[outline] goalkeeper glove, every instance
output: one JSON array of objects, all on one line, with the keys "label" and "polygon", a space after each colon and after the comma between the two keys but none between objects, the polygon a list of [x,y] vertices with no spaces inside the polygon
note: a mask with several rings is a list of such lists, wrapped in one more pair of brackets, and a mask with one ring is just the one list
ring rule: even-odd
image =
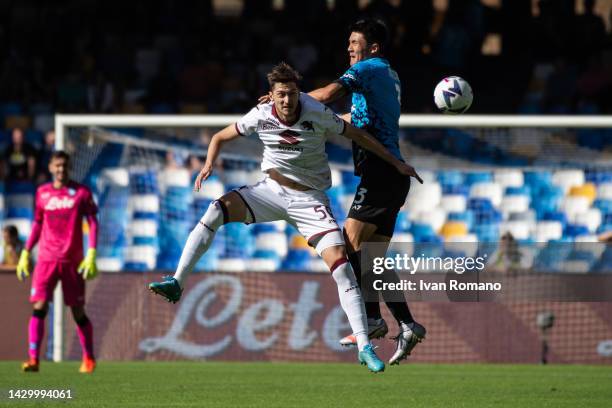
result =
[{"label": "goalkeeper glove", "polygon": [[96,249],[92,248],[89,248],[85,257],[81,263],[79,264],[78,271],[83,277],[83,279],[88,280],[92,279],[96,277],[98,272],[96,264]]},{"label": "goalkeeper glove", "polygon": [[30,266],[29,261],[29,251],[24,249],[21,252],[16,268],[16,274],[19,281],[23,281],[25,278],[29,277],[29,270]]}]

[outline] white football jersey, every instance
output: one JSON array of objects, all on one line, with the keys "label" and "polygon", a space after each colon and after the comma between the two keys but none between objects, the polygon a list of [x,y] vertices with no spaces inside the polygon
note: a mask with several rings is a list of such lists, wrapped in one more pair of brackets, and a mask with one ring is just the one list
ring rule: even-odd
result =
[{"label": "white football jersey", "polygon": [[257,133],[264,146],[263,158],[261,168],[264,173],[273,168],[286,177],[308,187],[319,190],[327,190],[331,185],[331,174],[325,149],[325,143],[328,135],[337,134],[343,134],[345,127],[345,122],[327,107],[306,94],[300,92],[297,122],[291,124],[283,122],[277,115],[273,102],[257,106],[235,124],[237,132],[244,136]]}]

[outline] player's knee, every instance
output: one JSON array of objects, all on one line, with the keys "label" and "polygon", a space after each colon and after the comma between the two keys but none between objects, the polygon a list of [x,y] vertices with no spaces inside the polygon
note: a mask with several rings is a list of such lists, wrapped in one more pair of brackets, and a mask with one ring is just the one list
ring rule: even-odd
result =
[{"label": "player's knee", "polygon": [[74,321],[79,325],[79,320],[80,322],[83,318],[87,318],[83,307],[81,306],[73,306],[71,309]]},{"label": "player's knee", "polygon": [[348,252],[352,253],[357,251],[360,249],[361,243],[358,233],[357,235],[354,230],[348,229],[345,227],[343,230],[343,234]]},{"label": "player's knee", "polygon": [[32,316],[35,317],[42,319],[45,319],[46,315],[47,315],[48,309],[46,308],[42,309],[33,309]]},{"label": "player's knee", "polygon": [[226,204],[221,200],[214,200],[209,206],[207,210],[200,220],[199,222],[210,230],[215,231],[221,226],[229,222],[228,210]]},{"label": "player's knee", "polygon": [[74,319],[75,321],[75,322],[79,327],[83,327],[87,325],[90,322],[87,315],[83,312],[77,319],[76,315]]}]

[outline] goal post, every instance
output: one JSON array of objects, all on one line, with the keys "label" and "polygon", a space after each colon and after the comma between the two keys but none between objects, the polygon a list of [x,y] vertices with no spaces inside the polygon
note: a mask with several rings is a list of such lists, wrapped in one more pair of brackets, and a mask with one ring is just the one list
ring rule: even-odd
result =
[{"label": "goal post", "polygon": [[[612,117],[584,115],[577,116],[563,115],[471,115],[409,114],[400,116],[400,130],[409,144],[409,150],[416,155],[415,167],[419,170],[419,164],[429,162],[429,157],[419,160],[419,154],[426,155],[436,151],[411,143],[411,135],[442,129],[455,129],[474,134],[477,141],[493,141],[493,147],[505,147],[504,140],[510,137],[541,138],[547,137],[562,128],[576,133],[586,129],[597,131],[603,129],[612,129]],[[121,133],[120,129],[134,128],[159,129],[216,129],[224,127],[237,121],[242,115],[120,115],[56,114],[55,118],[56,148],[64,150],[70,147],[70,129],[81,129],[85,132],[105,133],[102,137],[110,143],[120,143],[122,139],[127,144],[133,144],[142,150],[138,153],[142,161],[156,161],[163,151],[171,153],[174,149],[174,139],[163,136],[156,140],[150,140],[145,136],[140,138]],[[59,286],[54,295],[54,342],[53,357],[54,361],[61,361],[64,357],[64,309]],[[604,156],[594,149],[591,156],[580,157],[591,166],[601,166],[607,171],[611,170],[610,156]],[[550,155],[557,158],[559,163],[576,153],[572,151],[572,146],[553,140],[557,150]],[[179,197],[171,203],[180,207],[176,213],[169,214],[172,222],[184,222],[177,219],[184,209]],[[455,166],[463,166],[469,159],[456,165],[453,161],[444,162],[449,158],[444,156],[434,167],[441,163],[448,168]],[[181,146],[176,148],[189,150],[203,156],[205,152],[205,144],[198,148]],[[80,161],[97,160],[100,150],[89,155],[84,154]],[[498,164],[491,162],[480,167],[497,168]],[[161,204],[157,203],[149,212],[154,212]],[[233,179],[229,185],[237,185],[238,181]],[[125,157],[126,162],[130,163],[133,157]],[[526,168],[535,165],[530,163],[521,168]],[[536,155],[546,155],[541,150]],[[244,151],[252,151],[248,145]],[[99,129],[113,129],[103,132]],[[86,137],[83,146],[87,146]],[[612,140],[612,133],[607,136]],[[150,186],[145,186],[145,193]],[[440,138],[444,142],[444,134]]]}]

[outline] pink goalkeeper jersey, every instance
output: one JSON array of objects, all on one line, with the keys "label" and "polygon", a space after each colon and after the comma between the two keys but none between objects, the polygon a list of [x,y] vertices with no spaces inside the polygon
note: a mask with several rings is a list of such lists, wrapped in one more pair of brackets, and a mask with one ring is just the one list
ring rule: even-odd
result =
[{"label": "pink goalkeeper jersey", "polygon": [[97,214],[97,207],[93,200],[91,191],[85,186],[76,182],[70,181],[66,186],[56,190],[51,183],[43,184],[36,191],[34,221],[41,224],[42,228],[39,243],[38,261],[70,261],[79,262],[83,257],[83,217]]}]

